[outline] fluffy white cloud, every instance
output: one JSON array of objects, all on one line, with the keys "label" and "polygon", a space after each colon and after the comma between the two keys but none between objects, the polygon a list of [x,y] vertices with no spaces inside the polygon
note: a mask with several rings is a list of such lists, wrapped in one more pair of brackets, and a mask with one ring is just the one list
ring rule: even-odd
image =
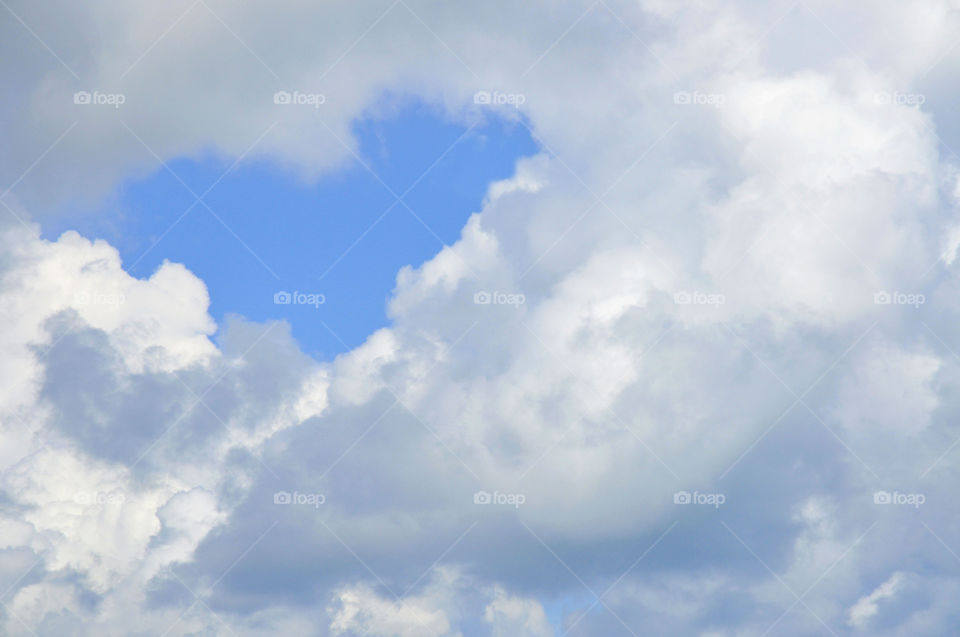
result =
[{"label": "fluffy white cloud", "polygon": [[534,600],[515,597],[509,595],[498,587],[494,593],[494,598],[486,607],[484,613],[484,619],[492,625],[491,637],[551,637],[553,631],[547,620],[545,613],[541,605]]},{"label": "fluffy white cloud", "polygon": [[[478,590],[476,581],[453,568],[441,567],[431,574],[430,580],[420,593],[392,599],[364,585],[343,588],[335,592],[333,602],[328,611],[332,618],[330,627],[334,635],[351,634],[362,634],[380,637],[402,637],[426,634],[455,637],[464,634],[455,627],[465,620],[475,622],[481,619],[491,637],[548,637],[554,633],[542,606],[536,600],[510,594],[499,586]],[[483,607],[482,617],[477,615],[470,607]]]},{"label": "fluffy white cloud", "polygon": [[[335,3],[322,6],[207,2],[80,8],[9,3],[20,18],[1,23],[8,150],[0,160],[11,214],[0,235],[0,380],[0,572],[7,634],[126,634],[170,627],[168,634],[551,634],[543,606],[576,598],[563,620],[573,634],[600,634],[638,625],[687,634],[797,634],[866,626],[877,634],[939,634],[955,623],[958,530],[950,509],[956,431],[956,167],[947,148],[958,136],[948,119],[958,7],[939,0],[872,5],[868,27],[855,5],[649,2],[639,3]],[[389,308],[392,325],[330,363],[317,363],[300,352],[283,324],[255,325],[238,319],[223,326],[216,346],[204,282],[170,262],[144,281],[126,275],[114,247],[70,233],[43,241],[28,222],[107,195],[122,178],[152,170],[157,161],[206,152],[267,157],[310,178],[350,160],[350,123],[408,97],[427,100],[464,124],[485,116],[471,96],[480,89],[523,94],[523,106],[499,110],[529,126],[542,152],[518,163],[515,177],[495,184],[456,242],[420,266],[401,269]],[[273,104],[277,90],[324,93],[320,110]],[[78,89],[125,94],[119,109],[73,104]],[[680,490],[725,495],[720,507],[674,503]],[[272,496],[278,491],[325,495],[320,506],[283,505]],[[401,600],[386,593],[418,584],[424,570],[433,575]],[[504,302],[476,303],[476,294],[498,294]]]}]

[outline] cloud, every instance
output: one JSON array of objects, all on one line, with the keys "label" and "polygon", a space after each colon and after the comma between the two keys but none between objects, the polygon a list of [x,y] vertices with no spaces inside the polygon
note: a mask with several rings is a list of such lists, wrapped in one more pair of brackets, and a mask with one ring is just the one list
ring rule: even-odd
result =
[{"label": "cloud", "polygon": [[[469,626],[483,622],[492,637],[510,636],[521,637],[547,637],[553,633],[543,608],[536,600],[513,595],[499,587],[478,590],[476,581],[455,569],[442,567],[432,573],[430,579],[418,594],[404,595],[394,600],[365,586],[348,587],[336,591],[330,609],[332,634],[366,634],[381,637],[402,637],[426,633],[441,636],[459,636],[465,634],[456,628],[457,624]],[[483,609],[479,618],[470,609]]]},{"label": "cloud", "polygon": [[861,629],[866,626],[870,618],[877,614],[878,608],[878,602],[894,596],[899,586],[902,579],[902,573],[896,572],[889,579],[879,586],[870,594],[859,599],[855,605],[849,609],[850,624],[859,629]]},{"label": "cloud", "polygon": [[491,633],[493,637],[505,637],[509,635],[528,637],[548,637],[553,634],[543,609],[535,600],[525,599],[509,596],[504,590],[497,588],[495,592],[493,601],[488,604],[484,612],[484,619],[492,625],[493,629]]},{"label": "cloud", "polygon": [[[958,16],[948,3],[931,0],[909,8],[887,1],[874,9],[868,29],[850,8],[813,2],[782,14],[750,4],[504,3],[449,7],[423,2],[280,7],[270,4],[105,5],[91,12],[10,4],[53,54],[15,20],[4,22],[5,117],[10,148],[0,163],[11,215],[0,229],[0,379],[0,573],[8,634],[133,634],[160,626],[174,634],[550,634],[545,607],[560,608],[570,634],[604,634],[630,626],[696,634],[799,634],[864,625],[880,634],[936,634],[955,624],[956,567],[949,548],[960,544],[953,514],[957,304],[951,238],[958,227],[947,90],[937,78],[959,62],[950,50]],[[420,99],[463,124],[484,116],[477,90],[524,95],[523,105],[492,105],[530,128],[542,151],[495,185],[456,241],[424,264],[400,270],[389,307],[392,324],[333,361],[315,362],[300,351],[284,323],[212,322],[205,285],[181,265],[165,263],[147,280],[126,275],[115,247],[71,233],[45,241],[32,221],[105,197],[126,178],[147,173],[161,160],[206,153],[271,160],[310,179],[351,161],[351,123],[395,100]],[[121,108],[72,103],[78,89],[125,95]],[[273,103],[279,90],[324,94],[322,106]],[[678,492],[725,496],[715,507],[673,499]]]},{"label": "cloud", "polygon": [[[382,637],[405,637],[422,634],[425,630],[429,634],[454,636],[461,633],[451,631],[450,621],[446,613],[440,606],[445,600],[433,598],[437,595],[449,597],[449,590],[435,591],[413,599],[394,601],[383,598],[367,587],[353,587],[335,593],[335,608],[331,609],[332,618],[331,629],[334,635],[362,633]],[[446,581],[448,586],[454,581]]]}]

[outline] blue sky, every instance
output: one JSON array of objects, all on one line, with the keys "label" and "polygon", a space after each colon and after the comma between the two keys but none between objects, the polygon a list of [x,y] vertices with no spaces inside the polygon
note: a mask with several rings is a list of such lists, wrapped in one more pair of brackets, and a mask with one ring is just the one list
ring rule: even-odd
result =
[{"label": "blue sky", "polygon": [[[210,312],[220,324],[229,312],[257,321],[287,319],[304,350],[323,360],[357,346],[373,331],[386,325],[385,307],[399,269],[406,265],[417,266],[457,239],[469,215],[479,211],[489,183],[512,176],[516,160],[537,150],[526,126],[493,115],[472,127],[446,119],[434,107],[415,101],[376,111],[382,115],[354,123],[360,158],[370,170],[351,158],[345,167],[310,184],[269,161],[247,161],[235,167],[203,198],[216,215],[199,203],[171,229],[172,223],[197,201],[191,192],[201,195],[222,176],[234,161],[208,156],[198,159],[174,159],[145,179],[126,182],[97,210],[64,210],[44,227],[44,236],[54,239],[69,228],[89,237],[106,239],[120,250],[125,269],[133,276],[147,277],[165,260],[182,263],[206,282],[211,300]],[[272,299],[277,291],[323,294],[323,305],[275,305]],[[384,213],[410,187],[403,200]]]}]

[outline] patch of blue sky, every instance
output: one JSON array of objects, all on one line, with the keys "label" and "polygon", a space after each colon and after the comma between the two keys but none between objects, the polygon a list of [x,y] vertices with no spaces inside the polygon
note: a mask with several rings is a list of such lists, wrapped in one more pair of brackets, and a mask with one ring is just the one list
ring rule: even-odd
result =
[{"label": "patch of blue sky", "polygon": [[[147,277],[165,260],[183,263],[206,283],[211,297],[211,314],[220,323],[232,312],[253,320],[287,319],[302,349],[324,360],[358,345],[372,332],[388,324],[385,309],[398,270],[405,265],[419,265],[456,240],[469,215],[479,210],[489,182],[512,176],[516,160],[538,151],[525,126],[499,118],[488,119],[472,129],[444,118],[429,105],[414,102],[387,115],[360,121],[355,126],[360,156],[374,174],[358,161],[311,184],[267,161],[244,162],[234,168],[203,198],[207,205],[198,204],[170,228],[196,200],[178,177],[197,194],[203,193],[231,166],[232,158],[179,159],[167,163],[175,176],[161,167],[146,179],[127,182],[94,214],[68,215],[44,226],[44,236],[55,237],[67,229],[108,240],[120,250],[125,268],[134,276]],[[274,295],[280,291],[318,297],[300,296],[301,303],[275,304]],[[422,178],[398,204],[392,193],[401,194]]]}]

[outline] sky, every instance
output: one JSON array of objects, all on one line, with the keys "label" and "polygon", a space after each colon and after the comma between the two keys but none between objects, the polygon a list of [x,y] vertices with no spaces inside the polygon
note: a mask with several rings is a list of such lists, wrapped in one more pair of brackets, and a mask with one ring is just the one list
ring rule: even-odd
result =
[{"label": "sky", "polygon": [[960,238],[960,137],[955,114],[960,6],[955,0],[903,2],[598,0],[471,3],[424,0],[306,3],[180,0],[164,3],[0,0],[0,595],[0,633],[7,635],[313,635],[324,637],[858,636],[953,635],[960,620],[960,527],[954,490],[960,476],[960,308],[956,259]]},{"label": "sky", "polygon": [[[147,277],[166,260],[184,264],[204,281],[210,295],[210,313],[219,324],[231,312],[256,321],[287,320],[300,346],[307,353],[326,360],[362,344],[369,334],[386,325],[385,307],[399,267],[422,264],[445,245],[453,244],[470,214],[480,210],[488,183],[509,177],[516,159],[534,154],[536,147],[525,127],[495,117],[465,125],[447,120],[427,103],[398,103],[388,114],[355,122],[358,157],[353,164],[313,182],[305,182],[265,162],[228,169],[232,162],[212,156],[173,160],[145,178],[118,183],[116,195],[85,211],[63,207],[43,229],[44,238],[54,239],[71,229],[90,239],[103,238],[119,248],[125,271],[136,277]],[[314,305],[276,305],[275,292],[317,294]],[[204,200],[213,211],[194,205],[196,196],[216,184]],[[406,206],[394,203],[402,192]]]}]

